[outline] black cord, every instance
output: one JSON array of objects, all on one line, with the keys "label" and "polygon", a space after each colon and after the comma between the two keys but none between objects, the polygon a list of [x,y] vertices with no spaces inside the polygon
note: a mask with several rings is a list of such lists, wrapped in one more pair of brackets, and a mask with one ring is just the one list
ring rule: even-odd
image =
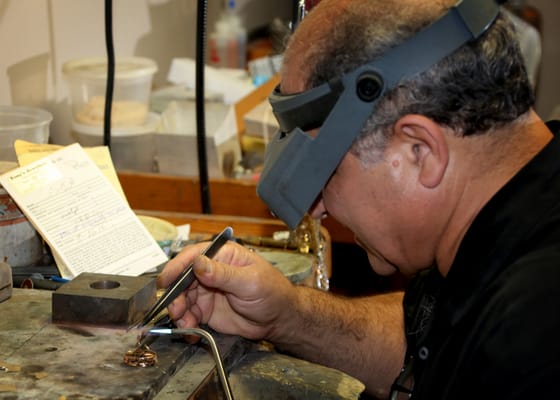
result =
[{"label": "black cord", "polygon": [[197,8],[197,32],[196,55],[196,86],[195,91],[196,111],[197,133],[197,148],[199,172],[200,189],[202,209],[203,213],[207,214],[211,213],[209,184],[207,158],[206,145],[205,110],[204,76],[205,58],[206,27],[207,7],[207,0],[199,0]]},{"label": "black cord", "polygon": [[111,142],[111,115],[114,85],[115,63],[112,26],[112,0],[105,0],[105,34],[107,58],[107,76],[105,100],[104,119],[104,145],[110,148]]}]

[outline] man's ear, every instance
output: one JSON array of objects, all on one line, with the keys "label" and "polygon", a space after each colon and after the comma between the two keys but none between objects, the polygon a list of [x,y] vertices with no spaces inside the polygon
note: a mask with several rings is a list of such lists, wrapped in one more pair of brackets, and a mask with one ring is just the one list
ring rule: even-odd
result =
[{"label": "man's ear", "polygon": [[404,146],[407,159],[416,165],[419,171],[419,179],[421,184],[428,188],[433,188],[440,184],[446,171],[449,159],[449,150],[445,132],[443,127],[426,117],[414,114],[409,114],[399,119],[394,126],[394,133]]}]

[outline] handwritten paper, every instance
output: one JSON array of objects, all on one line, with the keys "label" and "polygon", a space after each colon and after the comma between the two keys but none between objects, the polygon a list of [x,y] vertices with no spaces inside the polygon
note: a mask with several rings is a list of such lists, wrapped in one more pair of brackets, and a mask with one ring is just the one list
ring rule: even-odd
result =
[{"label": "handwritten paper", "polygon": [[56,253],[68,271],[61,271],[64,277],[72,278],[82,272],[91,272],[135,276],[139,275],[167,261],[166,255],[128,205],[126,201],[104,175],[80,145],[76,143],[54,152],[25,166],[9,171],[0,177],[1,183],[45,240]]},{"label": "handwritten paper", "polygon": [[[20,166],[25,166],[31,163],[47,156],[58,150],[62,149],[64,146],[60,145],[35,143],[17,139],[14,144],[14,149]],[[126,200],[124,192],[121,186],[113,164],[109,150],[107,146],[97,146],[93,147],[86,147],[84,150],[110,182],[118,191]]]}]

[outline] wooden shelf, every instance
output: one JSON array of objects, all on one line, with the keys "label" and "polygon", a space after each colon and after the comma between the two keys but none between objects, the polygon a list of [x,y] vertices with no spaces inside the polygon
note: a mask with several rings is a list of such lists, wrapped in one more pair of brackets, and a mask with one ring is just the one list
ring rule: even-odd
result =
[{"label": "wooden shelf", "polygon": [[[197,177],[174,176],[128,171],[118,171],[118,177],[130,205],[134,210],[143,210],[151,212],[183,213],[199,214],[203,212],[201,202],[199,182]],[[248,180],[220,179],[211,179],[209,185],[211,214],[222,218],[240,220],[234,217],[243,217],[256,218],[263,222],[262,226],[266,226],[265,221],[272,226],[286,226],[272,215],[268,208],[256,194],[256,183]],[[353,236],[351,231],[331,219],[326,219],[322,224],[328,231],[333,242],[354,243]],[[174,214],[169,214],[170,219]]]}]

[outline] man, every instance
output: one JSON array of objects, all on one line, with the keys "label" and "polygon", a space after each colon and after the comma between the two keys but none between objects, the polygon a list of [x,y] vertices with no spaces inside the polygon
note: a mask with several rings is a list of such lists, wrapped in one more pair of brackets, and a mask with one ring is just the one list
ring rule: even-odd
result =
[{"label": "man", "polygon": [[[187,248],[167,265],[158,281],[164,287],[193,259],[198,282],[169,306],[169,311],[179,327],[207,324],[218,331],[267,340],[295,355],[340,369],[365,382],[369,394],[382,398],[408,392],[411,387],[413,399],[546,398],[557,396],[553,381],[560,371],[559,317],[560,249],[560,140],[550,130],[558,131],[558,124],[549,127],[532,111],[533,96],[511,25],[502,14],[482,18],[482,28],[470,40],[426,66],[418,66],[425,53],[437,53],[444,44],[405,46],[409,39],[422,37],[419,41],[447,39],[436,27],[436,35],[420,35],[453,12],[454,0],[323,0],[297,28],[286,51],[280,91],[272,99],[306,96],[325,82],[338,97],[318,126],[301,123],[306,129],[287,127],[277,142],[300,135],[308,146],[324,146],[325,159],[311,160],[319,170],[338,144],[320,145],[322,139],[354,135],[350,149],[338,160],[309,212],[316,218],[331,216],[352,230],[377,273],[385,275],[397,271],[414,277],[405,295],[394,293],[364,298],[344,298],[309,288],[294,286],[258,256],[235,244],[227,244],[212,261],[199,255],[204,244]],[[343,129],[336,121],[342,114],[350,127],[368,100],[371,104],[362,132]],[[362,66],[377,60],[393,60],[376,78],[377,70],[346,79]],[[282,206],[300,201],[299,193],[286,193],[294,197],[273,207],[283,219],[296,222]],[[374,83],[389,77],[394,70],[405,71],[386,91]],[[273,148],[266,158],[281,164]],[[293,150],[293,162],[303,162]],[[391,52],[400,47],[398,58]],[[285,195],[278,184],[278,196]],[[352,100],[357,94],[364,102]],[[463,0],[468,7],[475,1]],[[360,86],[363,77],[367,87]]]}]

